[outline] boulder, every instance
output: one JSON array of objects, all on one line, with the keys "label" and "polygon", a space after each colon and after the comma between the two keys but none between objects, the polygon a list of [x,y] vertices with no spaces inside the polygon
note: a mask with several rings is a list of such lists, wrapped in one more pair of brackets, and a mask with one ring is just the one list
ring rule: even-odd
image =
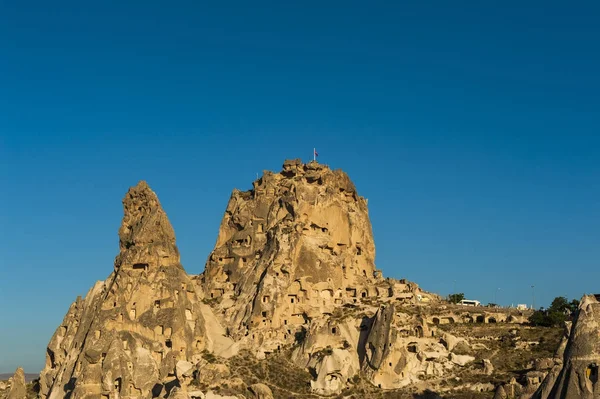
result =
[{"label": "boulder", "polygon": [[186,377],[191,377],[193,374],[195,370],[195,365],[190,362],[182,360],[181,360],[177,362],[176,367],[176,374],[177,378]]},{"label": "boulder", "polygon": [[448,351],[453,351],[454,348],[460,343],[465,343],[466,345],[466,342],[464,338],[459,338],[447,332],[444,332],[442,336],[442,342]]},{"label": "boulder", "polygon": [[250,386],[249,389],[254,395],[254,399],[274,399],[273,394],[271,390],[267,385],[261,383],[257,383]]},{"label": "boulder", "polygon": [[460,366],[464,366],[469,363],[475,360],[475,357],[467,355],[457,355],[451,352],[450,357],[450,361],[455,364]]},{"label": "boulder", "polygon": [[[497,387],[494,395],[493,399],[505,399],[520,398],[523,392],[523,388],[513,377],[509,383],[503,384]],[[532,395],[527,395],[524,399],[528,399]]]},{"label": "boulder", "polygon": [[482,360],[483,366],[483,370],[484,374],[489,375],[493,374],[494,370],[494,366],[493,365],[489,359],[484,359]]},{"label": "boulder", "polygon": [[203,386],[213,386],[221,384],[222,381],[229,379],[230,375],[230,370],[228,366],[224,364],[216,363],[209,363],[200,367],[197,375],[196,379],[199,384]]},{"label": "boulder", "polygon": [[539,359],[535,359],[533,368],[538,371],[548,370],[552,368],[555,364],[555,363],[554,359],[550,358],[537,358]]},{"label": "boulder", "polygon": [[499,385],[496,389],[493,399],[508,399],[508,396],[505,389],[503,385]]},{"label": "boulder", "polygon": [[494,390],[494,385],[490,383],[476,383],[472,385],[468,388],[472,391],[479,392],[489,392]]},{"label": "boulder", "polygon": [[452,352],[458,355],[472,355],[473,352],[475,348],[475,346],[472,348],[466,340],[460,340],[455,343],[455,344],[452,350]]}]

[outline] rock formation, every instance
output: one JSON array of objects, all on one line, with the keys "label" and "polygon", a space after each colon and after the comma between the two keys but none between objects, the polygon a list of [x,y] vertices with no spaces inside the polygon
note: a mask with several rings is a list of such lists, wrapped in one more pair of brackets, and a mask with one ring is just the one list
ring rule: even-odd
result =
[{"label": "rock formation", "polygon": [[46,364],[40,379],[40,393],[42,398],[63,398],[109,397],[132,398],[147,397],[178,384],[176,377],[176,365],[179,360],[197,362],[204,349],[219,353],[225,352],[234,342],[222,335],[223,329],[211,315],[209,307],[201,302],[203,295],[181,266],[173,229],[155,194],[144,181],[130,189],[123,200],[124,215],[119,234],[120,251],[115,260],[114,270],[106,281],[96,283],[83,299],[79,298],[72,304],[62,323],[56,331],[47,349]]},{"label": "rock formation", "polygon": [[256,383],[258,384],[254,384],[248,389],[254,394],[254,398],[257,399],[273,399],[273,395],[269,387],[264,384],[260,383]]},{"label": "rock formation", "polygon": [[305,165],[297,160],[285,162],[282,173],[265,172],[262,178],[256,181],[252,190],[247,192],[233,191],[220,228],[216,246],[209,258],[202,279],[203,287],[210,298],[218,299],[218,307],[229,322],[230,332],[236,339],[247,338],[266,351],[274,351],[281,342],[292,343],[299,327],[308,320],[330,312],[346,298],[372,297],[379,294],[373,284],[381,279],[374,266],[375,249],[365,199],[357,195],[355,187],[345,173],[332,170],[315,162]]},{"label": "rock formation", "polygon": [[25,374],[23,368],[19,367],[15,372],[12,378],[10,390],[8,394],[7,399],[25,399],[26,397],[27,391],[25,379]]},{"label": "rock formation", "polygon": [[539,358],[534,361],[532,370],[528,371],[520,383],[514,380],[497,388],[494,398],[499,399],[515,398],[524,399],[592,399],[600,397],[600,384],[598,384],[598,368],[600,364],[600,338],[598,334],[600,330],[600,303],[597,296],[584,296],[581,301],[575,321],[565,323],[564,334],[553,359],[549,358]]},{"label": "rock formation", "polygon": [[[285,356],[287,363],[313,378],[301,384],[317,394],[333,395],[351,387],[355,378],[364,378],[382,390],[415,386],[449,389],[444,380],[469,368],[487,377],[495,372],[491,360],[475,366],[473,352],[490,353],[484,344],[472,345],[467,338],[448,333],[447,326],[465,323],[518,323],[527,319],[521,311],[461,307],[442,302],[438,296],[421,290],[417,284],[403,280],[384,279],[374,265],[375,249],[366,203],[345,173],[314,162],[286,161],[280,173],[265,172],[249,192],[233,191],[225,212],[214,249],[209,256],[203,274],[189,277],[180,262],[174,231],[156,195],[144,181],[130,189],[123,200],[124,216],[119,232],[119,253],[107,281],[96,283],[84,298],[76,299],[48,345],[46,366],[40,376],[40,398],[228,398],[233,390],[265,399],[276,397],[269,387],[254,377],[245,381],[233,373],[240,362],[240,354],[250,353],[256,362],[276,355]],[[493,389],[489,382],[467,388],[478,391]],[[217,393],[225,385],[229,391]]]},{"label": "rock formation", "polygon": [[561,347],[564,357],[548,374],[544,382],[534,397],[541,399],[592,399],[600,397],[599,369],[600,365],[600,303],[596,297],[591,295],[582,297],[576,319],[570,329],[569,338],[565,348]]},{"label": "rock formation", "polygon": [[[229,326],[229,332],[235,339],[262,356],[279,350],[286,345],[298,344],[293,357],[298,366],[310,368],[318,376],[311,382],[314,391],[323,394],[338,393],[345,385],[347,380],[363,368],[378,371],[389,352],[387,342],[395,337],[396,329],[389,329],[395,310],[393,305],[379,311],[375,303],[368,311],[375,317],[375,321],[351,318],[338,320],[352,313],[350,307],[358,307],[370,301],[414,301],[420,291],[416,285],[384,280],[374,265],[375,251],[366,200],[358,195],[354,186],[346,174],[315,162],[305,164],[296,160],[285,162],[280,173],[265,172],[249,192],[234,191],[227,207],[214,251],[210,255],[201,281],[206,293],[213,301],[221,320]],[[369,346],[375,348],[361,358],[357,354],[361,350],[361,328]],[[427,330],[422,321],[415,320],[411,335]],[[386,380],[389,387],[398,386],[398,381],[392,382]]]}]

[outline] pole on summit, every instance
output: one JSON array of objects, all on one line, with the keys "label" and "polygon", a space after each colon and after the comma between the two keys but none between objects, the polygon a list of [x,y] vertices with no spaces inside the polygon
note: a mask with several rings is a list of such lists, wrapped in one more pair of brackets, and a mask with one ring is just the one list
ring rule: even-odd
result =
[{"label": "pole on summit", "polygon": [[317,154],[316,148],[313,148],[313,161],[316,161],[316,157],[318,157],[318,152]]}]

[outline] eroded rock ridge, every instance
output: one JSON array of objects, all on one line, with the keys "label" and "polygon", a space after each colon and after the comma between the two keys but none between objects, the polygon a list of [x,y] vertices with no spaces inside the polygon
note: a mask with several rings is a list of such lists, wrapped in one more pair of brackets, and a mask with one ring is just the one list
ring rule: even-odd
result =
[{"label": "eroded rock ridge", "polygon": [[[279,173],[265,171],[249,191],[233,190],[222,221],[215,247],[209,256],[203,274],[190,277],[181,265],[173,229],[155,193],[143,182],[129,189],[123,201],[124,214],[119,233],[119,250],[112,272],[105,281],[97,282],[84,298],[76,299],[48,345],[46,366],[40,375],[41,398],[203,398],[236,397],[216,393],[223,385],[250,398],[288,397],[291,392],[270,391],[276,387],[253,377],[244,381],[237,373],[250,371],[246,354],[256,360],[276,356],[310,376],[303,384],[314,394],[331,395],[342,393],[362,378],[383,390],[403,387],[449,389],[444,381],[470,367],[485,376],[495,372],[491,361],[485,358],[481,366],[474,366],[475,356],[483,357],[488,346],[451,333],[445,327],[473,323],[520,323],[526,320],[524,313],[506,309],[468,308],[451,305],[409,281],[384,278],[375,266],[375,247],[365,198],[361,197],[346,173],[315,162],[288,160]],[[472,389],[494,390],[490,383]]]}]

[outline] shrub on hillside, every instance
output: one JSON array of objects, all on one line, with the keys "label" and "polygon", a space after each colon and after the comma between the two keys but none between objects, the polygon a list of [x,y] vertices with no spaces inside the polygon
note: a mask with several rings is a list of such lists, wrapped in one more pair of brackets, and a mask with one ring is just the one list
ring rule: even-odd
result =
[{"label": "shrub on hillside", "polygon": [[537,310],[530,316],[529,321],[533,326],[541,326],[548,327],[559,326],[567,320],[571,319],[575,313],[579,305],[579,300],[573,299],[570,303],[566,297],[556,297],[548,309],[542,309]]}]

